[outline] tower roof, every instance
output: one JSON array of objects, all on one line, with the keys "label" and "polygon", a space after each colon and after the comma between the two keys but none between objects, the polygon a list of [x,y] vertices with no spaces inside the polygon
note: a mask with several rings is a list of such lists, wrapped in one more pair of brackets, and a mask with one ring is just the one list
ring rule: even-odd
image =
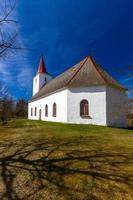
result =
[{"label": "tower roof", "polygon": [[47,73],[46,68],[44,62],[43,56],[41,56],[40,61],[37,72],[37,74],[40,73]]}]

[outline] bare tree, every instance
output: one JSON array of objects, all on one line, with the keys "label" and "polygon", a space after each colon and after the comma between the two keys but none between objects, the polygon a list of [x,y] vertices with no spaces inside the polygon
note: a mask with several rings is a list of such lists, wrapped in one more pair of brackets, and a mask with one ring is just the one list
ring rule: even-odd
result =
[{"label": "bare tree", "polygon": [[1,99],[0,100],[0,121],[2,121],[2,124],[7,124],[7,122],[10,118],[14,117],[14,101],[12,100],[13,99],[7,96],[6,96]]},{"label": "bare tree", "polygon": [[2,124],[6,124],[8,119],[12,114],[11,115],[12,111],[11,111],[12,109],[12,101],[9,97],[8,95],[8,91],[7,87],[3,85],[0,83],[0,122],[1,120]]},{"label": "bare tree", "polygon": [[19,99],[16,103],[16,106],[15,111],[16,117],[24,117],[22,118],[27,117],[28,113],[28,102],[24,99],[23,98]]},{"label": "bare tree", "polygon": [[17,21],[13,19],[13,14],[16,4],[16,0],[0,0],[1,1],[0,6],[0,57],[2,57],[6,55],[10,52],[14,52],[16,50],[21,48],[18,46],[17,39],[18,34],[17,27]]}]

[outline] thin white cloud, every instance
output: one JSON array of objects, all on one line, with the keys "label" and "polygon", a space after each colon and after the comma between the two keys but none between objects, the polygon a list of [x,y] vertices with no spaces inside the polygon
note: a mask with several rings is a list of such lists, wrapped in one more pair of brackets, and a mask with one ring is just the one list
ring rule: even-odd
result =
[{"label": "thin white cloud", "polygon": [[5,65],[7,64],[1,61],[0,62],[0,82],[7,85],[7,84],[11,84],[12,80],[12,74],[11,69],[7,66],[9,65]]},{"label": "thin white cloud", "polygon": [[25,67],[21,67],[17,75],[17,82],[21,88],[22,89],[28,90],[26,89],[31,88],[32,76],[32,70],[30,66],[28,65]]},{"label": "thin white cloud", "polygon": [[28,64],[27,63],[25,59],[21,61],[22,60],[18,58],[18,62],[16,59],[15,62],[10,62],[12,63],[5,61],[0,61],[0,82],[3,87],[7,87],[9,90],[9,92],[11,88],[17,88],[17,90],[21,91],[25,91],[26,94],[29,94],[31,92],[32,86],[32,82],[33,74],[32,67]]},{"label": "thin white cloud", "polygon": [[[17,90],[25,90],[25,94],[26,93],[30,92],[32,85],[32,76],[33,78],[32,67],[28,64],[28,60],[29,52],[27,51],[19,50],[16,52],[13,51],[8,54],[8,51],[7,54],[5,56],[1,57],[0,58],[0,82],[4,88],[5,85],[10,91],[10,88],[17,88]],[[10,32],[12,34],[16,32],[18,32],[18,35],[16,43],[15,43],[17,47],[26,48],[25,43],[23,38],[19,32],[19,28],[20,28],[18,24],[13,22],[9,23],[5,23],[3,26],[2,24],[2,30],[5,34],[8,32]],[[10,17],[10,19],[12,19],[19,22],[18,17],[17,9],[15,8],[12,13]],[[0,0],[1,10],[3,6],[3,11],[5,5],[3,0]],[[1,11],[0,15],[0,19],[1,19],[3,14]],[[9,0],[9,2],[7,1],[9,4],[10,2]],[[13,0],[15,1],[17,0]]]},{"label": "thin white cloud", "polygon": [[125,77],[127,78],[123,79],[123,83],[126,84],[131,82],[132,84],[133,82],[133,77],[132,76],[128,76],[130,77]]}]

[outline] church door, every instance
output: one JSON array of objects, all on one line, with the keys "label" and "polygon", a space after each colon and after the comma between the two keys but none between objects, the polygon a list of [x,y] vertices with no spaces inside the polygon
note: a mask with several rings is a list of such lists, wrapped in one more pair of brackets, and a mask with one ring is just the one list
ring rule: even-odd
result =
[{"label": "church door", "polygon": [[41,120],[41,117],[42,113],[40,108],[39,113],[39,120]]}]

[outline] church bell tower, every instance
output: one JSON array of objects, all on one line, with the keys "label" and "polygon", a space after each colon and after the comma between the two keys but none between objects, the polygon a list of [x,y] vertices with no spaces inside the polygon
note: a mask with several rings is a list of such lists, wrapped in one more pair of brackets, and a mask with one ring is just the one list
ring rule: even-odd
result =
[{"label": "church bell tower", "polygon": [[50,76],[47,72],[44,62],[43,55],[40,59],[40,61],[37,72],[36,76],[33,78],[33,96],[37,93],[38,93],[41,88],[49,82],[52,78],[52,76]]}]

